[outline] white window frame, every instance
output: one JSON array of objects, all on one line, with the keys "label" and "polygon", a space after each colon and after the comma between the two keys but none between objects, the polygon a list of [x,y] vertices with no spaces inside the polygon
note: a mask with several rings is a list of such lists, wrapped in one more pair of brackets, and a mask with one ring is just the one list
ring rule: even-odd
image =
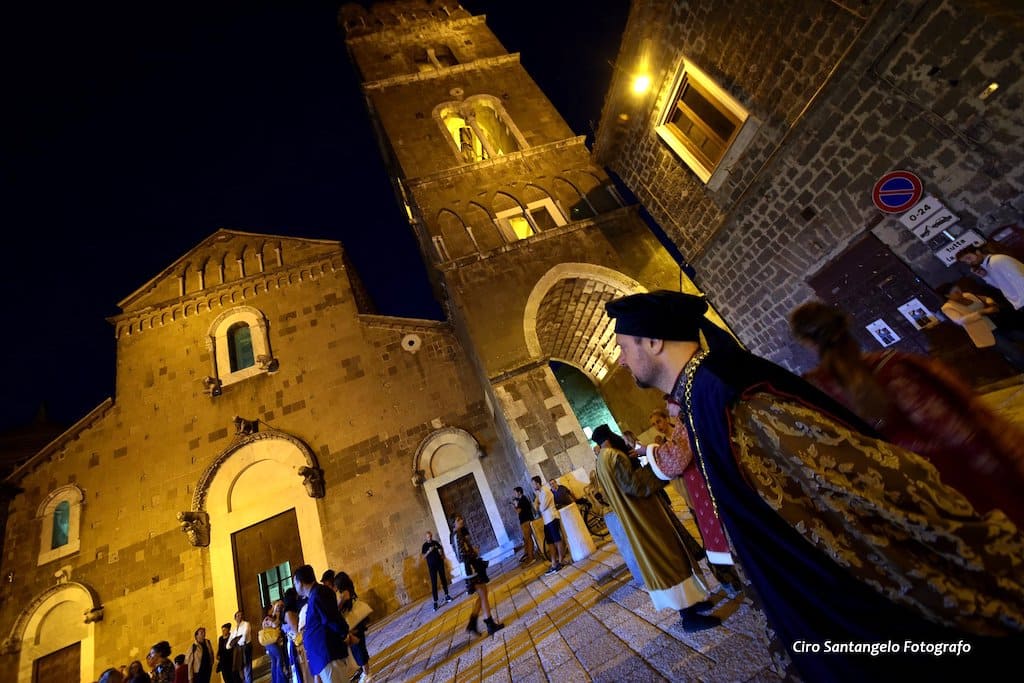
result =
[{"label": "white window frame", "polygon": [[509,219],[518,216],[523,216],[532,227],[534,235],[539,234],[543,231],[537,226],[532,217],[531,211],[538,208],[545,208],[557,226],[563,226],[568,223],[559,208],[551,198],[545,198],[527,204],[525,208],[519,207],[496,213],[495,216],[500,232],[507,242],[515,242],[525,238],[519,238],[512,227]]},{"label": "white window frame", "polygon": [[[40,549],[37,562],[37,566],[77,553],[80,549],[81,512],[85,495],[77,485],[68,485],[57,489],[50,493],[40,506],[37,512],[37,518],[41,520]],[[54,514],[58,505],[66,500],[69,504],[68,542],[56,548],[51,548]]]},{"label": "white window frame", "polygon": [[[673,82],[669,97],[660,114],[655,131],[665,144],[711,189],[717,189],[724,182],[728,169],[749,144],[760,123],[750,115],[748,110],[691,61],[684,58]],[[728,143],[721,158],[715,165],[710,167],[695,155],[689,149],[672,130],[668,123],[673,113],[683,85],[688,80],[695,82],[713,98],[718,106],[726,110],[739,121],[737,129]]]},{"label": "white window frame", "polygon": [[[207,344],[210,352],[213,371],[212,376],[217,378],[222,386],[227,386],[257,375],[269,372],[273,358],[270,352],[267,321],[262,312],[255,308],[247,306],[238,306],[222,313],[211,325]],[[254,365],[232,372],[230,361],[229,337],[228,333],[231,327],[240,322],[249,325],[255,361]]]}]

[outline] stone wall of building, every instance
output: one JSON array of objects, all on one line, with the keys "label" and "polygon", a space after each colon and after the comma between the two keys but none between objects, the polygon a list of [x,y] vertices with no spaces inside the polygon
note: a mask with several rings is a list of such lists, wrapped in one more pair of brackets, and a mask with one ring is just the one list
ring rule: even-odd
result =
[{"label": "stone wall of building", "polygon": [[[934,286],[962,275],[956,266],[947,269],[923,242],[872,205],[871,188],[882,174],[895,168],[914,171],[926,189],[961,218],[954,235],[969,227],[986,236],[999,226],[1021,221],[1024,174],[1021,141],[1024,125],[1016,114],[1023,97],[1021,23],[997,18],[978,3],[891,1],[874,3],[856,14],[833,2],[746,5],[736,21],[723,22],[718,2],[635,2],[619,60],[633,60],[651,35],[661,88],[646,104],[629,101],[621,78],[607,99],[597,151],[624,179],[697,269],[696,280],[740,337],[753,350],[792,367],[804,366],[808,357],[790,340],[785,317],[796,305],[814,296],[805,279],[828,263],[856,238],[872,230],[927,283]],[[710,192],[656,135],[652,129],[669,95],[675,65],[684,55],[694,60],[758,118],[760,127],[749,147],[731,164],[723,188]],[[979,97],[990,83],[999,83],[995,95]]]}]

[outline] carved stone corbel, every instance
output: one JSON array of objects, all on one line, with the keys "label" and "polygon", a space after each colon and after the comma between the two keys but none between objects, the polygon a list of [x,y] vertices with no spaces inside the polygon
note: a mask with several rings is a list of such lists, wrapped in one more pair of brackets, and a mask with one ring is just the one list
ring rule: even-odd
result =
[{"label": "carved stone corbel", "polygon": [[186,535],[191,545],[195,547],[208,547],[210,544],[210,530],[209,515],[204,511],[185,511],[177,513],[177,518],[181,523],[181,529]]},{"label": "carved stone corbel", "polygon": [[298,469],[298,474],[303,477],[303,483],[309,496],[313,498],[323,498],[325,495],[325,483],[322,469],[318,467],[313,467],[305,466]]},{"label": "carved stone corbel", "polygon": [[101,604],[100,606],[91,608],[84,612],[84,623],[87,624],[98,622],[103,620],[104,616],[104,608]]}]

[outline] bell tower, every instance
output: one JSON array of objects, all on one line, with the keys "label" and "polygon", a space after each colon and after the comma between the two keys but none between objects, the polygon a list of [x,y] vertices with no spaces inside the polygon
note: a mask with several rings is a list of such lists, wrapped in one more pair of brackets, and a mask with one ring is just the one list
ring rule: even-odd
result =
[{"label": "bell tower", "polygon": [[435,290],[473,361],[507,445],[522,458],[508,464],[512,471],[554,477],[580,467],[589,472],[595,460],[588,439],[552,368],[574,367],[594,385],[622,429],[646,430],[649,411],[660,404],[656,394],[637,390],[628,372],[616,366],[617,346],[603,303],[626,294],[663,288],[696,290],[631,206],[624,206],[604,171],[595,165],[583,137],[575,135],[520,63],[518,54],[507,52],[480,16],[473,16],[452,0],[380,2],[368,10],[354,3],[343,7],[339,17],[391,178],[421,247]]}]

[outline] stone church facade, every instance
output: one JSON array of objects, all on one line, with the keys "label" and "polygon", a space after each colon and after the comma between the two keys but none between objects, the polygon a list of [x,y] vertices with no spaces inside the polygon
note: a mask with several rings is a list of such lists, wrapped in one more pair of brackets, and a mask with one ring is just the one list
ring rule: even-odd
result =
[{"label": "stone church facade", "polygon": [[266,601],[278,595],[299,563],[347,570],[380,617],[429,593],[418,549],[428,529],[447,543],[449,517],[463,511],[488,558],[508,557],[519,537],[510,492],[532,476],[585,475],[594,462],[590,444],[550,364],[570,365],[592,382],[622,427],[642,431],[658,396],[637,390],[627,372],[617,368],[614,339],[602,305],[615,296],[664,287],[694,288],[632,207],[624,206],[605,175],[519,63],[518,55],[507,53],[483,22],[449,1],[343,7],[340,19],[400,202],[404,203],[449,321],[439,322],[374,315],[340,242],[218,230],[118,304],[122,312],[111,319],[117,346],[115,394],[10,474],[3,483],[11,498],[0,566],[0,668],[17,680],[93,680],[105,667],[143,658],[150,644],[165,638],[180,653],[200,624],[212,635],[239,607],[255,623]]}]

